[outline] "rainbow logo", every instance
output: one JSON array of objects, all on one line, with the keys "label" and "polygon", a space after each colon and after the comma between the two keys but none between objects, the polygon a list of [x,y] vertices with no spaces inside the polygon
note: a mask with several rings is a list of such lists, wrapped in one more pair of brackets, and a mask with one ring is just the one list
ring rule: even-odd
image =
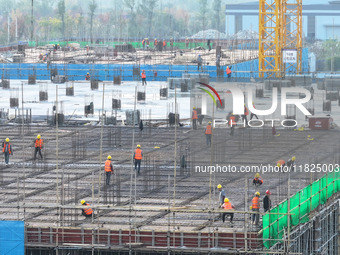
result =
[{"label": "rainbow logo", "polygon": [[[208,88],[212,91],[214,92],[214,93],[217,97],[218,98],[221,105],[222,107],[222,102],[219,95],[215,89],[211,86],[207,84],[200,82],[198,82],[199,84]],[[216,101],[214,97],[211,93],[211,92],[206,89],[200,87],[198,88],[210,95],[213,100],[215,105],[217,105],[216,102]]]}]

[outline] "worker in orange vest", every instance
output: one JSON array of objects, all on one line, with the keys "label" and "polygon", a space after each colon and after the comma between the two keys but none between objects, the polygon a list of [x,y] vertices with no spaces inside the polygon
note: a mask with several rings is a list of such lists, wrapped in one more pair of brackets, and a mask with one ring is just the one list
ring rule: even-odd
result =
[{"label": "worker in orange vest", "polygon": [[245,104],[244,105],[244,114],[242,116],[242,120],[244,121],[245,125],[249,125],[248,124],[247,116],[249,115],[249,111]]},{"label": "worker in orange vest", "polygon": [[145,48],[145,38],[144,40],[143,38],[142,43],[143,51]]},{"label": "worker in orange vest", "polygon": [[155,37],[154,42],[154,49],[156,49],[158,44],[158,41]]},{"label": "worker in orange vest", "polygon": [[[222,204],[221,208],[225,209],[226,210],[230,211],[236,208],[235,207],[233,204],[232,205],[228,198],[225,198],[224,200],[224,204]],[[233,222],[232,222],[234,215],[234,213],[229,212],[227,213],[223,213],[222,215],[222,219],[223,223],[225,222],[225,218],[226,216],[230,216],[230,221],[231,225]]]},{"label": "worker in orange vest", "polygon": [[231,75],[232,71],[231,70],[232,66],[229,67],[228,65],[226,68],[226,72],[228,80],[230,77],[231,79]]},{"label": "worker in orange vest", "polygon": [[278,160],[277,163],[277,167],[281,168],[285,167],[285,161],[283,160]]},{"label": "worker in orange vest", "polygon": [[166,50],[166,46],[167,44],[165,39],[163,39],[163,50]]},{"label": "worker in orange vest", "polygon": [[142,70],[141,76],[142,78],[142,84],[144,87],[144,84],[147,85],[146,79],[146,75],[145,70]]},{"label": "worker in orange vest", "polygon": [[[257,212],[259,212],[260,206],[260,199],[259,201],[260,194],[261,193],[257,192],[256,191],[255,196],[252,200],[252,204],[251,209],[252,207],[252,211]],[[252,216],[252,220],[253,224],[258,225],[259,221],[259,214],[253,214]]]},{"label": "worker in orange vest", "polygon": [[207,126],[206,127],[205,131],[206,139],[207,146],[210,147],[211,145],[212,130],[211,121],[209,121]]},{"label": "worker in orange vest", "polygon": [[236,124],[236,118],[234,114],[233,113],[229,116],[228,123],[230,127],[230,135],[232,136],[234,135],[234,131]]},{"label": "worker in orange vest", "polygon": [[90,80],[90,75],[88,71],[85,77],[85,80]]},{"label": "worker in orange vest", "polygon": [[[138,175],[140,174],[140,170],[141,162],[143,155],[141,148],[141,146],[139,145],[137,145],[137,149],[136,147],[134,154],[135,170],[136,170]],[[137,171],[137,167],[138,165],[138,169]]]},{"label": "worker in orange vest", "polygon": [[255,185],[255,187],[260,186],[263,184],[263,180],[261,178],[259,173],[256,173],[254,178],[253,181],[253,185]]},{"label": "worker in orange vest", "polygon": [[110,183],[110,178],[112,173],[113,175],[113,171],[112,160],[111,162],[112,157],[109,155],[107,158],[107,159],[105,163],[106,182],[106,185],[109,185]]},{"label": "worker in orange vest", "polygon": [[2,150],[4,154],[5,160],[5,164],[8,165],[9,165],[9,156],[12,155],[13,155],[12,147],[10,142],[9,138],[6,138],[4,143],[2,144],[3,150]]},{"label": "worker in orange vest", "polygon": [[35,141],[35,145],[34,160],[36,160],[36,156],[39,151],[39,154],[42,160],[43,157],[41,151],[43,147],[43,139],[41,139],[41,135],[39,134],[38,133],[37,138]]},{"label": "worker in orange vest", "polygon": [[195,129],[197,129],[197,124],[198,116],[197,112],[196,107],[193,107],[192,115],[193,129],[197,130]]},{"label": "worker in orange vest", "polygon": [[[93,212],[92,208],[88,207],[89,208],[82,209],[82,215],[86,217],[92,217],[93,213]],[[81,200],[81,204],[84,206],[90,206],[90,205],[88,202],[87,204],[85,200]]]}]

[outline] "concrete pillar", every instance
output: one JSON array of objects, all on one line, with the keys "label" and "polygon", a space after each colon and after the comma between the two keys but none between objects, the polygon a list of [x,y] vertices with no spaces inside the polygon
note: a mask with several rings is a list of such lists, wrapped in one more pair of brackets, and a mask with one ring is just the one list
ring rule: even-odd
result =
[{"label": "concrete pillar", "polygon": [[314,241],[313,246],[313,250],[318,252],[321,246],[321,227],[320,216],[317,216],[315,219],[314,223],[313,232],[313,239]]},{"label": "concrete pillar", "polygon": [[235,35],[238,32],[243,30],[243,24],[242,19],[243,21],[243,16],[241,15],[236,15],[235,18]]}]

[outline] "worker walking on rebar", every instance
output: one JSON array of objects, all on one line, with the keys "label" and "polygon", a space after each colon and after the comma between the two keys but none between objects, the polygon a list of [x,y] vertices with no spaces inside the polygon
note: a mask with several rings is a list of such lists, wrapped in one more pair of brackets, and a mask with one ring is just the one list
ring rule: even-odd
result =
[{"label": "worker walking on rebar", "polygon": [[199,54],[197,58],[197,70],[198,72],[200,68],[201,70],[202,72],[203,70],[203,66],[202,68],[203,60],[200,54]]},{"label": "worker walking on rebar", "polygon": [[[82,215],[86,217],[92,217],[93,213],[93,212],[92,208],[89,207],[87,208],[82,209]],[[85,200],[81,200],[81,204],[84,206],[90,206],[90,205],[88,202],[87,204]]]},{"label": "worker walking on rebar", "polygon": [[231,78],[232,71],[231,70],[232,66],[229,67],[228,65],[226,68],[226,72],[228,80]]},{"label": "worker walking on rebar", "polygon": [[38,134],[36,139],[34,143],[35,143],[35,149],[34,156],[34,160],[36,160],[36,156],[38,152],[39,153],[41,160],[43,157],[41,151],[43,147],[43,139],[41,139],[41,135],[39,134]]},{"label": "worker walking on rebar", "polygon": [[234,132],[236,124],[236,118],[234,114],[233,113],[229,116],[228,123],[230,127],[230,135],[233,136],[234,134]]},{"label": "worker walking on rebar", "polygon": [[[252,200],[252,207],[251,207],[253,212],[259,212],[260,208],[260,201],[259,196],[260,198],[260,194],[261,193],[257,192],[256,191],[255,196]],[[253,224],[258,225],[259,223],[259,216],[261,216],[257,213],[252,215],[252,220]]]},{"label": "worker walking on rebar", "polygon": [[197,112],[196,107],[193,107],[192,116],[192,121],[193,129],[196,130],[197,128],[197,124],[198,116]]},{"label": "worker walking on rebar", "polygon": [[154,50],[156,50],[158,43],[158,41],[155,37],[154,42]]},{"label": "worker walking on rebar", "polygon": [[259,173],[256,173],[254,178],[253,181],[253,185],[255,185],[255,187],[261,186],[263,184],[263,180],[261,178]]},{"label": "worker walking on rebar", "polygon": [[166,46],[167,44],[165,39],[163,39],[163,50],[166,51]]},{"label": "worker walking on rebar", "polygon": [[[256,119],[259,119],[257,115],[255,113],[251,112],[250,119],[251,121],[253,117],[256,117]],[[254,101],[253,103],[252,101],[252,105],[255,110],[255,108]]]},{"label": "worker walking on rebar", "polygon": [[244,105],[244,114],[242,115],[242,119],[244,123],[245,126],[249,125],[248,124],[247,116],[249,115],[249,111],[245,104]]},{"label": "worker walking on rebar", "polygon": [[292,158],[287,161],[287,166],[290,170],[291,172],[291,170],[295,171],[295,162],[296,158],[294,155]]},{"label": "worker walking on rebar", "polygon": [[270,197],[271,193],[270,190],[266,190],[266,194],[263,200],[263,204],[264,212],[266,212],[270,210],[271,208],[271,201]]},{"label": "worker walking on rebar", "polygon": [[145,42],[146,44],[145,39],[143,39],[142,41],[142,45],[143,51],[145,48]]},{"label": "worker walking on rebar", "polygon": [[111,155],[110,154],[107,158],[106,162],[105,163],[106,182],[106,185],[109,185],[110,183],[110,178],[113,173],[113,168],[111,159],[112,159]]},{"label": "worker walking on rebar", "polygon": [[211,121],[209,121],[206,127],[205,131],[206,139],[206,143],[209,148],[211,146],[212,130]]},{"label": "worker walking on rebar", "polygon": [[[236,208],[235,207],[233,204],[232,205],[228,198],[225,198],[224,200],[224,204],[220,207],[226,210],[230,211]],[[231,225],[233,222],[232,222],[234,215],[234,213],[228,212],[222,214],[222,219],[223,223],[225,222],[225,218],[226,216],[230,216],[230,221]]]},{"label": "worker walking on rebar", "polygon": [[9,138],[6,138],[4,143],[2,144],[4,156],[5,158],[5,164],[8,165],[9,165],[9,159],[10,155],[13,155],[13,151],[12,148]]},{"label": "worker walking on rebar", "polygon": [[[136,169],[138,176],[140,173],[140,168],[143,155],[141,148],[140,144],[139,146],[138,144],[136,149],[135,150],[134,155],[135,171]],[[138,165],[138,170],[137,168]]]},{"label": "worker walking on rebar", "polygon": [[142,70],[141,76],[142,78],[142,83],[143,87],[145,85],[147,85],[146,79],[146,75],[145,70]]},{"label": "worker walking on rebar", "polygon": [[219,184],[218,183],[217,188],[219,192],[219,206],[222,206],[224,202],[224,200],[226,196],[224,189],[223,189],[221,184]]}]

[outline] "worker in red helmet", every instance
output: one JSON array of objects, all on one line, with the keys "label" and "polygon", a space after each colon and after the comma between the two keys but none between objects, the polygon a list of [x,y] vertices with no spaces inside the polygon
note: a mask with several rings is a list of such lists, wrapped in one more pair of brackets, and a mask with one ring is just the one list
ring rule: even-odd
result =
[{"label": "worker in red helmet", "polygon": [[270,210],[271,208],[271,201],[270,197],[271,193],[270,190],[266,190],[266,192],[265,196],[263,200],[263,204],[264,212],[266,212]]}]

